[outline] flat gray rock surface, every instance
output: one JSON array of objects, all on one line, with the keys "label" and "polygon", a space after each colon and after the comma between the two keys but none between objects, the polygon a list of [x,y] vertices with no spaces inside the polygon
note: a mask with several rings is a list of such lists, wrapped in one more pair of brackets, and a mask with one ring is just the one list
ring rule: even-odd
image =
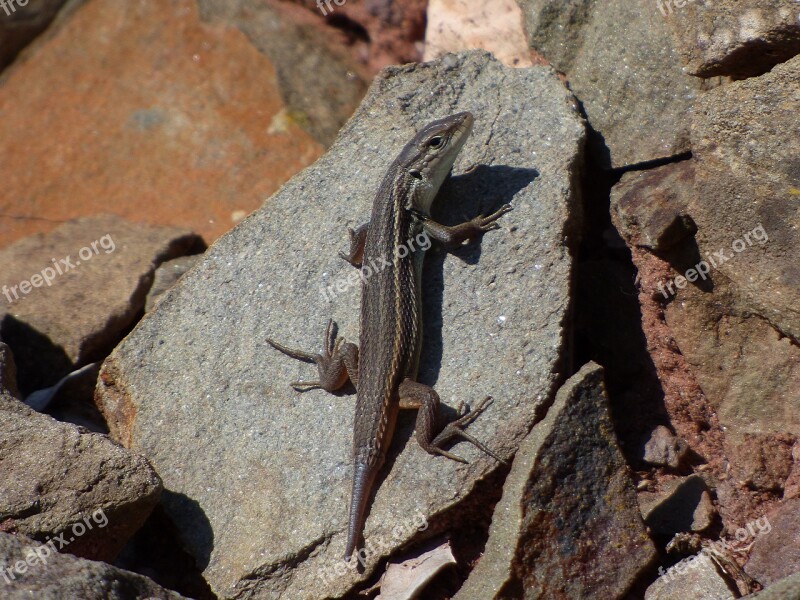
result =
[{"label": "flat gray rock surface", "polygon": [[470,460],[467,466],[426,454],[411,436],[414,414],[401,415],[393,447],[366,524],[365,539],[375,547],[364,574],[341,568],[350,488],[354,394],[297,393],[288,386],[291,380],[316,378],[315,368],[280,354],[265,344],[268,336],[295,347],[319,352],[327,318],[335,318],[345,339],[358,341],[359,286],[324,296],[325,290],[354,273],[336,254],[347,247],[347,228],[367,221],[375,192],[389,164],[418,129],[435,118],[470,109],[476,117],[474,132],[454,166],[456,177],[443,187],[438,218],[449,225],[510,203],[515,207],[480,243],[451,255],[432,249],[426,259],[423,287],[425,335],[420,380],[435,386],[445,404],[474,403],[491,394],[496,401],[469,429],[503,455],[510,456],[533,423],[535,409],[552,395],[565,345],[577,183],[585,130],[571,96],[551,68],[507,69],[484,52],[446,56],[434,63],[391,68],[383,72],[330,151],[208,250],[202,262],[185,275],[105,362],[97,395],[114,437],[150,458],[167,489],[163,503],[214,592],[224,598],[337,598],[370,575],[378,560],[417,535],[420,523],[431,522],[426,534],[436,533],[434,516],[454,507],[497,463],[466,443],[456,444],[454,451]]}]

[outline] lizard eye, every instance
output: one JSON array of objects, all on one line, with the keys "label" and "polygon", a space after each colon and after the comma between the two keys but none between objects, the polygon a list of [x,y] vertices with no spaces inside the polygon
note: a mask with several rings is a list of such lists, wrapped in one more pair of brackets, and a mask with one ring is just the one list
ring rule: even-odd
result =
[{"label": "lizard eye", "polygon": [[441,136],[435,136],[428,141],[428,146],[432,148],[437,148],[441,147],[445,139]]}]

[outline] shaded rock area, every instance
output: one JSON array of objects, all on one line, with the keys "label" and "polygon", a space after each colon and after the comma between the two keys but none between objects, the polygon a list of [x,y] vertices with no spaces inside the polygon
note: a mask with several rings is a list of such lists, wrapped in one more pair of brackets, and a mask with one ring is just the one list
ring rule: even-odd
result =
[{"label": "shaded rock area", "polygon": [[[275,65],[239,31],[222,23],[203,24],[194,0],[164,3],[150,0],[133,5],[125,0],[87,0],[37,42],[25,62],[12,68],[0,83],[0,161],[5,167],[0,196],[0,247],[24,236],[53,229],[58,223],[80,216],[111,212],[136,222],[189,227],[210,242],[256,208],[295,172],[314,161],[323,150],[287,113],[278,84]],[[327,91],[316,99],[326,107],[332,92]]]},{"label": "shaded rock area", "polygon": [[111,215],[77,219],[64,224],[53,231],[25,238],[0,251],[0,263],[5,265],[0,298],[0,337],[12,348],[17,366],[20,391],[26,396],[35,390],[51,386],[76,367],[104,357],[134,323],[141,311],[156,268],[163,261],[202,249],[204,244],[198,236],[185,229],[139,225]]},{"label": "shaded rock area", "polygon": [[496,509],[484,555],[454,600],[482,600],[517,597],[523,589],[525,598],[622,598],[656,560],[656,550],[642,522],[629,470],[615,440],[603,383],[603,368],[590,362],[569,379],[560,389],[544,420],[536,424],[517,452],[511,472],[505,482],[503,496]]},{"label": "shaded rock area", "polygon": [[658,0],[656,5],[668,24],[677,41],[677,49],[691,74],[701,77],[730,76],[739,79],[760,75],[768,71],[775,65],[788,60],[800,52],[800,9],[795,2],[783,0],[715,0],[711,2],[700,1]]},{"label": "shaded rock area", "polygon": [[155,307],[166,292],[193,266],[202,259],[201,255],[190,255],[181,257],[166,261],[159,266],[154,273],[153,282],[147,295],[144,308],[145,312],[150,312]]},{"label": "shaded rock area", "polygon": [[[92,433],[70,424],[60,423],[50,417],[33,411],[3,389],[0,398],[0,471],[5,475],[0,497],[0,531],[20,533],[44,543],[52,539],[54,549],[89,558],[112,561],[130,537],[143,523],[158,501],[162,488],[160,479],[143,457],[132,453],[100,434]],[[13,370],[13,364],[3,363],[4,381]],[[0,344],[6,354],[7,346]]]},{"label": "shaded rock area", "polygon": [[3,6],[0,15],[0,71],[10,64],[22,49],[48,27],[59,10],[66,0],[41,0],[34,2],[13,2]]},{"label": "shaded rock area", "polygon": [[76,600],[180,600],[185,597],[161,587],[146,577],[102,563],[83,559],[72,555],[49,552],[50,547],[28,537],[0,532],[0,582],[3,598],[7,600]]},{"label": "shaded rock area", "polygon": [[[450,224],[510,202],[515,208],[480,244],[451,255],[432,249],[424,276],[425,342],[419,379],[435,385],[444,402],[475,401],[490,393],[496,402],[470,429],[507,457],[524,437],[557,381],[565,343],[563,325],[569,304],[570,249],[577,208],[576,186],[584,131],[571,96],[550,68],[506,69],[484,52],[475,52],[384,71],[329,153],[282,189],[263,210],[245,220],[233,233],[220,239],[105,362],[96,395],[115,439],[145,452],[172,493],[163,504],[215,594],[315,598],[321,584],[330,596],[340,596],[367,578],[380,559],[418,536],[418,528],[403,525],[419,514],[428,524],[425,536],[442,532],[435,515],[451,511],[498,464],[468,447],[456,446],[471,462],[463,466],[431,458],[410,438],[412,420],[401,419],[386,474],[372,503],[364,539],[381,540],[380,550],[368,558],[365,574],[339,570],[351,476],[352,397],[316,391],[298,395],[287,382],[312,376],[312,371],[271,350],[263,339],[269,335],[298,347],[318,348],[327,318],[334,317],[344,338],[357,341],[358,289],[337,284],[352,273],[336,254],[346,243],[346,228],[367,220],[375,190],[389,163],[423,122],[467,108],[479,115],[473,135],[456,162],[456,177],[444,187],[437,218]],[[214,370],[202,366],[206,356],[215,356]]]},{"label": "shaded rock area", "polygon": [[[726,243],[727,249],[703,244],[703,239],[721,238],[731,227],[732,214],[744,218],[740,212],[716,210],[716,196],[703,195],[697,177],[700,162],[694,159],[625,175],[611,192],[612,219],[631,248],[641,290],[640,299],[656,313],[651,325],[645,322],[645,333],[653,348],[667,340],[691,373],[696,387],[677,387],[664,399],[678,434],[690,441],[691,450],[709,462],[721,499],[720,511],[725,522],[734,523],[760,516],[754,506],[765,499],[761,493],[782,491],[793,465],[792,446],[799,433],[797,412],[800,407],[800,353],[796,344],[773,325],[764,311],[755,314],[739,286],[722,272],[728,263],[714,266],[715,254],[721,251],[732,263],[757,254],[769,244],[769,235],[758,226],[744,228],[734,237],[744,246],[739,254],[731,249],[732,239]],[[698,227],[697,236],[684,234],[678,242],[657,252],[647,241],[653,238],[654,224],[672,220],[664,215],[683,215]],[[784,289],[779,281],[770,284],[774,290],[759,289],[760,297],[780,296]],[[659,364],[661,381],[667,382],[672,377],[668,360]],[[754,192],[741,200],[751,206],[754,198],[771,199]],[[730,160],[740,166],[742,157],[731,151]],[[773,246],[778,261],[786,251]],[[751,278],[742,271],[739,279]]]},{"label": "shaded rock area", "polygon": [[591,127],[601,136],[591,147],[604,167],[621,167],[668,157],[687,152],[690,148],[689,137],[691,108],[700,91],[715,85],[692,77],[683,71],[668,28],[652,0],[614,0],[607,2],[548,0],[518,0],[524,14],[530,47],[539,52],[567,77],[570,87],[581,103]]},{"label": "shaded rock area", "polygon": [[686,478],[676,479],[668,483],[660,493],[640,493],[638,499],[644,520],[653,533],[670,537],[676,533],[685,532],[698,532],[706,530],[712,525],[715,514],[711,496],[707,485],[701,476],[695,474]]}]

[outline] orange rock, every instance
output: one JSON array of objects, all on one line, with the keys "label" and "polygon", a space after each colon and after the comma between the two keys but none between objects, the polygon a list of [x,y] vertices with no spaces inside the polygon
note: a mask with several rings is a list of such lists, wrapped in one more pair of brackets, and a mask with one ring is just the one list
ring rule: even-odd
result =
[{"label": "orange rock", "polygon": [[0,190],[0,247],[30,234],[50,230],[61,222],[80,216],[111,212],[134,221],[191,228],[211,241],[232,227],[239,218],[255,209],[293,174],[315,160],[323,149],[289,118],[281,100],[273,66],[240,31],[227,26],[200,24],[195,3],[189,0],[126,2],[122,0],[90,0],[61,23],[24,58],[13,66],[0,86],[0,160],[3,174]]}]

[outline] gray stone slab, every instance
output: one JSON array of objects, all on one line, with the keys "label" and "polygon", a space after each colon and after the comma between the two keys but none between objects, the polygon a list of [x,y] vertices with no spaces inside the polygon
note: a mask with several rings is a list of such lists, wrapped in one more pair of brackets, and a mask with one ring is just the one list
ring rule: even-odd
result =
[{"label": "gray stone slab", "polygon": [[483,51],[447,56],[433,63],[389,68],[376,79],[367,98],[326,155],[287,184],[258,211],[216,242],[105,362],[97,394],[114,437],[146,454],[166,483],[165,507],[215,593],[223,597],[337,598],[370,575],[379,559],[418,535],[418,527],[459,502],[497,463],[464,443],[454,448],[471,462],[466,466],[427,455],[411,436],[413,418],[401,418],[392,453],[366,523],[365,538],[376,546],[363,575],[346,568],[340,576],[350,487],[354,395],[292,391],[289,381],[316,377],[316,369],[272,350],[264,340],[269,336],[293,346],[319,351],[327,318],[335,318],[345,339],[358,340],[359,289],[356,285],[335,293],[335,283],[353,277],[354,270],[336,255],[347,246],[346,228],[368,220],[373,196],[389,164],[418,129],[432,119],[467,109],[477,117],[474,131],[455,166],[456,177],[443,188],[441,220],[452,223],[511,202],[515,209],[477,245],[453,255],[431,250],[423,279],[425,338],[420,380],[435,386],[446,404],[475,403],[490,393],[496,401],[470,429],[508,457],[528,432],[536,408],[551,396],[564,350],[578,184],[585,128],[570,95],[551,68],[507,69]]}]

